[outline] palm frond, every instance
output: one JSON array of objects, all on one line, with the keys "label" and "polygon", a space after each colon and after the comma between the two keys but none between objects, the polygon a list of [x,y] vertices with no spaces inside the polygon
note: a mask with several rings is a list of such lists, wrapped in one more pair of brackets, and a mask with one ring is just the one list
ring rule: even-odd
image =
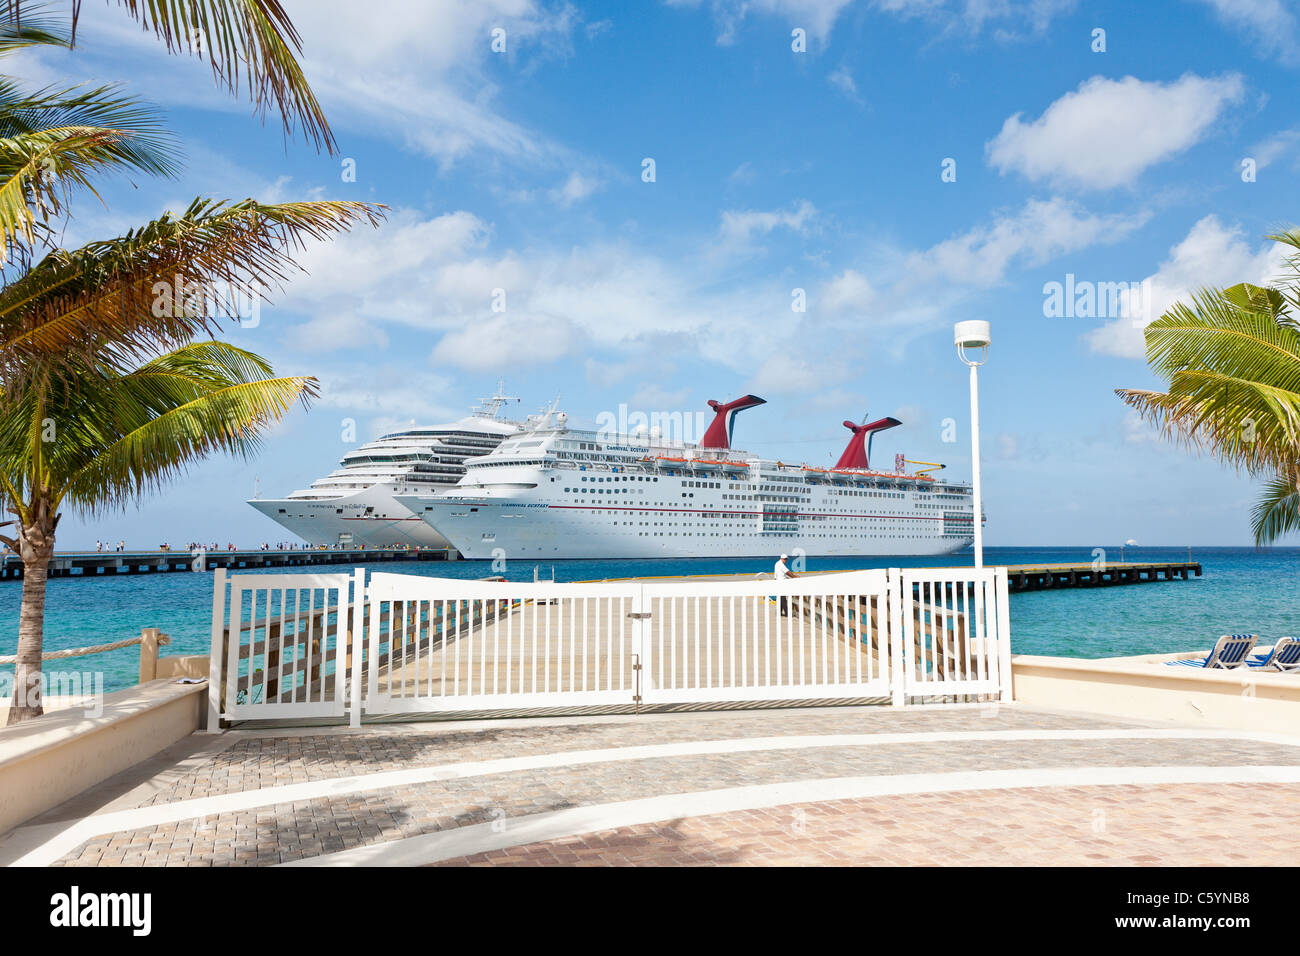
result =
[{"label": "palm frond", "polygon": [[[324,239],[361,221],[375,226],[384,216],[384,207],[364,203],[328,201],[264,204],[251,200],[230,204],[197,199],[181,216],[166,215],[117,239],[91,243],[76,250],[53,252],[0,292],[0,376],[11,382],[39,367],[42,361],[64,361],[69,354],[94,355],[120,369],[155,350],[178,346],[238,315],[230,300],[209,293],[218,288],[254,289],[264,297],[298,267],[293,257],[309,241]],[[197,302],[187,290],[199,290]]]},{"label": "palm frond", "polygon": [[[271,108],[280,112],[286,136],[299,128],[315,148],[335,153],[334,136],[296,58],[301,51],[301,38],[278,0],[115,0],[118,5],[147,31],[153,32],[171,54],[203,56],[210,63],[216,83],[236,96],[245,89],[257,116],[264,117]],[[72,20],[74,37],[79,12],[74,6]],[[21,5],[14,0],[11,5],[16,11]]]},{"label": "palm frond", "polygon": [[1297,486],[1294,468],[1288,472],[1280,472],[1265,483],[1264,489],[1252,513],[1252,529],[1257,547],[1270,543],[1287,533],[1300,530],[1300,490]]},{"label": "palm frond", "polygon": [[99,129],[112,133],[119,165],[153,175],[172,177],[179,171],[179,147],[177,138],[167,127],[162,113],[155,107],[125,93],[120,85],[56,87],[27,91],[13,78],[0,77],[0,138],[73,128]]},{"label": "palm frond", "polygon": [[72,39],[66,18],[50,14],[51,4],[30,2],[21,6],[5,2],[5,9],[0,10],[0,55],[28,47],[39,45],[49,45],[67,48],[71,45]]},{"label": "palm frond", "polygon": [[125,376],[113,385],[113,418],[120,435],[102,447],[80,467],[68,474],[61,491],[63,499],[80,511],[93,513],[158,489],[198,461],[218,451],[246,459],[260,446],[262,430],[280,419],[296,402],[305,405],[318,393],[315,378],[299,377],[246,380],[227,375],[223,386],[212,385],[223,377],[218,369],[210,369],[204,387],[196,389],[192,380],[168,375]]}]

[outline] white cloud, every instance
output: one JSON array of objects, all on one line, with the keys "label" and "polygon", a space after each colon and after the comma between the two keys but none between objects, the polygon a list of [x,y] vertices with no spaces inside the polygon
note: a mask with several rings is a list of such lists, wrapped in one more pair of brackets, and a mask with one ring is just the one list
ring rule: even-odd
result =
[{"label": "white cloud", "polygon": [[627,399],[629,410],[645,412],[663,412],[684,411],[692,413],[697,411],[692,400],[695,389],[690,385],[674,390],[664,388],[660,383],[649,383],[641,386]]},{"label": "white cloud", "polygon": [[584,176],[576,171],[571,173],[562,186],[550,191],[550,197],[558,204],[566,207],[588,197],[600,189],[602,185],[600,179],[590,176]]},{"label": "white cloud", "polygon": [[1130,183],[1145,169],[1191,147],[1202,139],[1228,106],[1243,99],[1244,85],[1239,75],[1209,78],[1188,74],[1173,83],[1145,82],[1131,76],[1116,81],[1097,76],[1082,83],[1078,89],[1053,102],[1036,121],[1023,122],[1019,113],[1007,118],[999,134],[986,147],[990,163],[1003,173],[1015,171],[1034,181],[1046,180],[1097,189],[1112,188]]},{"label": "white cloud", "polygon": [[875,298],[875,291],[864,275],[853,269],[846,269],[829,282],[821,294],[821,301],[825,308],[835,311],[846,310],[862,311],[869,307]]},{"label": "white cloud", "polygon": [[855,103],[861,104],[863,100],[859,94],[856,83],[851,73],[845,65],[842,65],[828,75],[828,82]]},{"label": "white cloud", "polygon": [[1210,214],[1197,222],[1185,238],[1172,248],[1169,255],[1156,272],[1143,281],[1146,292],[1140,315],[1124,316],[1089,332],[1086,339],[1092,351],[1127,358],[1142,359],[1145,355],[1144,326],[1190,293],[1204,287],[1224,287],[1244,282],[1263,285],[1280,272],[1282,257],[1277,244],[1267,243],[1253,248],[1241,227],[1224,227],[1216,216]]},{"label": "white cloud", "polygon": [[[810,39],[823,42],[828,39],[832,28],[841,11],[853,0],[711,0],[710,6],[718,31],[717,42],[723,46],[734,41],[737,29],[749,13],[756,12],[788,20],[791,29],[800,27],[806,30]],[[696,7],[701,5],[701,0],[664,0],[669,6]]]},{"label": "white cloud", "polygon": [[[1026,32],[1037,34],[1042,32],[1055,15],[1073,8],[1076,0],[875,0],[872,4],[877,10],[906,19],[921,17],[942,25],[943,32],[961,31],[977,35],[987,26],[996,24],[996,36],[1001,39],[1020,37]],[[734,42],[737,30],[748,14],[757,13],[779,18],[787,22],[791,29],[802,26],[810,39],[825,44],[836,22],[853,0],[712,0],[709,4],[718,32],[717,41],[721,46]],[[701,0],[664,0],[669,6],[696,7],[703,5]]]},{"label": "white cloud", "polygon": [[480,318],[445,334],[433,350],[429,360],[436,365],[446,364],[475,371],[496,372],[505,367],[529,366],[534,368],[582,350],[585,337],[573,321],[560,316],[524,312],[519,314],[501,314],[486,318]]},{"label": "white cloud", "polygon": [[1300,27],[1295,12],[1282,0],[1199,0],[1204,4],[1212,8],[1223,23],[1244,33],[1252,39],[1264,54],[1282,56],[1287,62],[1295,62],[1300,51]]},{"label": "white cloud", "polygon": [[[569,56],[580,20],[575,6],[558,0],[369,0],[362,16],[348,0],[285,0],[284,8],[303,40],[302,66],[337,135],[354,129],[378,133],[449,165],[473,152],[488,151],[518,162],[571,162],[570,153],[539,130],[510,118],[498,104],[500,89],[548,58]],[[100,8],[85,9],[75,57],[52,50],[28,51],[13,61],[21,75],[38,81],[55,64],[62,80],[102,78],[109,67],[120,68],[123,55],[131,57],[133,84],[158,102],[228,112],[248,112],[247,96],[232,97],[214,87],[210,73],[196,58],[167,55],[159,43],[118,11]],[[507,53],[491,52],[491,31],[498,26],[506,31]],[[347,135],[339,135],[342,154],[347,156]]]},{"label": "white cloud", "polygon": [[993,25],[996,38],[1004,40],[1016,39],[1028,34],[1036,35],[1041,33],[1055,16],[1075,7],[1075,0],[874,0],[878,9],[906,18],[923,17],[940,25],[945,33],[965,32],[972,35],[980,34],[987,26]]},{"label": "white cloud", "polygon": [[1101,216],[1087,212],[1077,204],[1057,197],[1049,200],[1029,200],[1017,214],[999,216],[991,225],[975,228],[910,256],[907,265],[907,286],[939,279],[974,286],[989,286],[999,283],[1013,264],[1038,265],[1058,256],[1097,244],[1120,241],[1148,220],[1147,213]]},{"label": "white cloud", "polygon": [[1275,134],[1256,144],[1251,148],[1249,156],[1255,160],[1257,170],[1262,170],[1284,156],[1291,156],[1294,160],[1300,157],[1300,127],[1294,127]]},{"label": "white cloud", "polygon": [[809,201],[801,200],[789,211],[726,211],[722,213],[719,237],[725,245],[743,245],[756,235],[765,235],[781,227],[801,233],[816,215],[816,209]]},{"label": "white cloud", "polygon": [[771,393],[782,394],[820,391],[828,386],[847,380],[848,368],[842,360],[809,360],[787,350],[769,356],[756,371],[749,383],[745,386],[746,390],[758,394]]},{"label": "white cloud", "polygon": [[379,230],[356,230],[328,244],[314,245],[300,257],[310,274],[292,279],[278,307],[314,317],[287,335],[290,341],[327,350],[376,341],[377,330],[400,327],[436,335],[436,361],[476,370],[544,361],[575,354],[673,354],[681,352],[747,369],[789,332],[790,287],[771,279],[718,288],[716,269],[700,254],[676,263],[628,242],[592,242],[565,248],[493,249],[491,226],[464,210],[428,219],[408,210],[397,210]]}]

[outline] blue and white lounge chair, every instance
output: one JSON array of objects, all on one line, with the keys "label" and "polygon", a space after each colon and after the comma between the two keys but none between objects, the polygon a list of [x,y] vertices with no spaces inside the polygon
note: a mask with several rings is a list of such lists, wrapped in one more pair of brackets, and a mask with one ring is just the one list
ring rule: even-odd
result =
[{"label": "blue and white lounge chair", "polygon": [[1207,658],[1193,658],[1168,662],[1171,665],[1202,667],[1209,669],[1233,669],[1243,665],[1258,639],[1254,634],[1221,635]]},{"label": "blue and white lounge chair", "polygon": [[1300,671],[1300,639],[1293,637],[1286,636],[1279,638],[1271,651],[1265,655],[1256,655],[1248,662],[1248,666],[1260,669],[1284,672],[1291,671]]}]

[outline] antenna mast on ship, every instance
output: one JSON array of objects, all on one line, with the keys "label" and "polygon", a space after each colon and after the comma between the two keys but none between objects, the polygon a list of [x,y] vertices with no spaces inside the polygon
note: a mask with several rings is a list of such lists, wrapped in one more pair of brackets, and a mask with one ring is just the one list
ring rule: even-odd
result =
[{"label": "antenna mast on ship", "polygon": [[498,380],[496,393],[491,397],[480,400],[482,404],[474,411],[474,415],[490,418],[497,418],[502,407],[511,402],[520,402],[519,398],[505,395],[504,380]]}]

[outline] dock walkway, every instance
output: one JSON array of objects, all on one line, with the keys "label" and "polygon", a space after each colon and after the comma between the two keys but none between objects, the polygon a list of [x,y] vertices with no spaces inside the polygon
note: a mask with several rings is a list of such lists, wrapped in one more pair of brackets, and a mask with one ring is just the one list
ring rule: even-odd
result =
[{"label": "dock walkway", "polygon": [[[207,571],[222,568],[233,570],[256,570],[273,568],[326,565],[353,565],[378,562],[453,560],[457,552],[440,549],[303,549],[265,550],[257,549],[207,550],[201,555],[184,550],[161,550],[57,553],[49,564],[49,577],[74,577],[98,578],[119,574]],[[23,564],[19,556],[10,553],[0,556],[0,579],[17,580],[23,577]]]}]

